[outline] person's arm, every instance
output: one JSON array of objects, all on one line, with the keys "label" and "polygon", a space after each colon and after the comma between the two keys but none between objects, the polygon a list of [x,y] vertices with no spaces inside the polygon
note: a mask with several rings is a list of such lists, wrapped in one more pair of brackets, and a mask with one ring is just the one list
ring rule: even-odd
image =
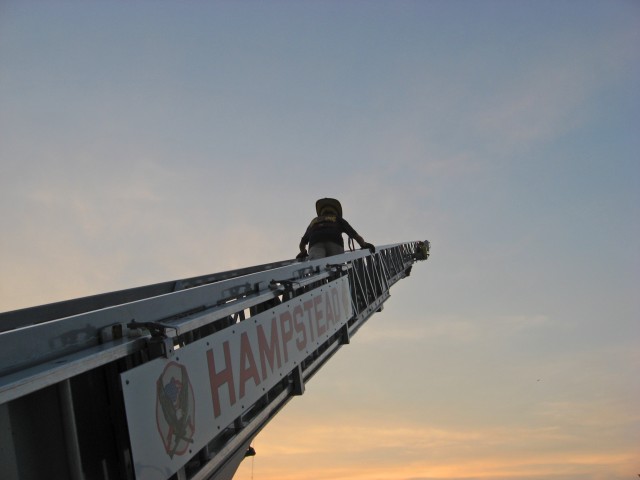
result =
[{"label": "person's arm", "polygon": [[371,253],[375,253],[376,250],[374,245],[365,241],[360,235],[355,235],[357,236],[353,237],[358,243],[362,249],[369,249]]},{"label": "person's arm", "polygon": [[361,248],[369,249],[371,253],[375,253],[375,246],[372,244],[365,241],[363,237],[356,232],[346,220],[342,219],[343,227],[344,232],[352,238],[359,244]]},{"label": "person's arm", "polygon": [[306,251],[306,246],[309,242],[309,227],[308,227],[300,241],[299,246],[300,253],[295,257],[298,259],[302,259],[308,256],[307,249]]}]

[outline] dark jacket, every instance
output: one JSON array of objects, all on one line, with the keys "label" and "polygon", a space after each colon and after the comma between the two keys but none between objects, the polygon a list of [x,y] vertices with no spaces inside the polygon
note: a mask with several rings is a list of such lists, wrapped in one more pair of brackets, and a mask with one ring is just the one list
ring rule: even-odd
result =
[{"label": "dark jacket", "polygon": [[310,247],[319,242],[332,242],[344,247],[344,242],[342,236],[343,232],[353,239],[360,236],[346,220],[341,217],[332,215],[330,216],[321,216],[314,218],[311,222],[302,238],[301,243],[306,244],[308,243]]}]

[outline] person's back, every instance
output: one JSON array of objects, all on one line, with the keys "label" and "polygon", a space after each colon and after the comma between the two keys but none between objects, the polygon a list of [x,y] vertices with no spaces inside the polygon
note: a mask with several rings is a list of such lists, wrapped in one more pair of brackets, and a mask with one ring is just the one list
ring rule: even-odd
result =
[{"label": "person's back", "polygon": [[[324,198],[316,201],[316,210],[317,216],[311,222],[307,228],[299,244],[300,252],[296,258],[304,258],[308,255],[310,259],[317,259],[344,253],[344,242],[342,236],[343,232],[355,240],[362,248],[366,248],[375,253],[375,247],[371,244],[366,242],[342,216],[342,206],[338,200],[330,198]],[[309,244],[309,251],[307,255],[306,244]]]}]

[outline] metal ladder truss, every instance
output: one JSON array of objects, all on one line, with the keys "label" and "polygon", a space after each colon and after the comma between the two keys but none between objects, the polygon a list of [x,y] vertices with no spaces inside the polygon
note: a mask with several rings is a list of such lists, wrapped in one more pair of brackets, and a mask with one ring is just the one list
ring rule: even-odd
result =
[{"label": "metal ladder truss", "polygon": [[392,285],[409,274],[414,262],[428,258],[429,242],[415,241],[379,247],[374,255],[363,249],[319,260],[298,262],[291,260],[87,297],[0,314],[0,461],[5,479],[177,479],[230,479],[244,457],[255,453],[250,446],[253,438],[290,399],[304,392],[304,385],[340,347],[346,343],[371,315],[381,310]]}]

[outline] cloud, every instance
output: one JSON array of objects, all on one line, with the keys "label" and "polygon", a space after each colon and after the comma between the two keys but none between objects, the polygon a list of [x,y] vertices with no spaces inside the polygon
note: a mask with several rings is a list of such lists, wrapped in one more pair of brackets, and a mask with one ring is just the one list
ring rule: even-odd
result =
[{"label": "cloud", "polygon": [[640,424],[640,410],[632,408],[631,401],[625,401],[620,398],[605,397],[580,401],[547,401],[539,404],[537,414],[544,422],[552,422],[558,425],[568,425],[599,429],[603,437],[612,431],[621,427],[628,427],[635,424]]},{"label": "cloud", "polygon": [[567,39],[553,47],[554,53],[540,58],[532,58],[525,70],[511,77],[508,82],[502,84],[475,109],[469,111],[471,131],[485,139],[493,152],[509,155],[537,143],[544,143],[559,137],[591,120],[593,115],[598,115],[593,103],[603,92],[615,87],[639,62],[638,50],[633,48],[639,37],[637,25],[632,24],[618,30],[594,37],[587,49],[581,41]]},{"label": "cloud", "polygon": [[[482,429],[438,429],[410,423],[401,424],[378,419],[372,422],[363,415],[350,416],[348,420],[337,410],[331,417],[318,421],[308,417],[303,419],[291,418],[275,421],[257,439],[254,445],[258,452],[254,467],[260,478],[269,479],[274,478],[375,480],[390,479],[461,479],[465,478],[512,479],[603,478],[598,471],[612,475],[629,471],[634,461],[634,450],[618,451],[600,450],[597,445],[591,445],[588,449],[576,450],[570,439],[555,427],[506,427]],[[287,436],[281,436],[285,432],[296,432]]]},{"label": "cloud", "polygon": [[504,315],[488,316],[481,314],[474,317],[470,315],[430,315],[426,320],[415,310],[410,310],[409,316],[400,328],[397,323],[392,325],[388,323],[376,324],[375,328],[367,328],[358,332],[358,342],[371,345],[377,345],[392,342],[401,342],[407,344],[423,343],[431,341],[444,341],[456,343],[464,343],[485,342],[489,339],[494,341],[498,338],[506,337],[511,338],[514,334],[542,328],[549,326],[549,319],[546,315],[534,314]]}]

